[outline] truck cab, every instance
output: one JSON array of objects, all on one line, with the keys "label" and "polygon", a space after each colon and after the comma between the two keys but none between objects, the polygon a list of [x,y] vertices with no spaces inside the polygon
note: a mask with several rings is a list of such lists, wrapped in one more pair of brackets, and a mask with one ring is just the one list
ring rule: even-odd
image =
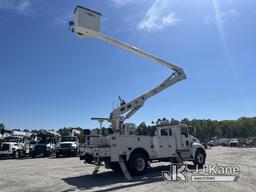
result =
[{"label": "truck cab", "polygon": [[202,152],[204,157],[201,158],[201,162],[195,162],[195,164],[202,166],[203,163],[204,165],[205,154],[206,156],[205,150],[203,145],[201,145],[199,140],[193,136],[191,132],[189,131],[189,127],[183,124],[176,125],[164,124],[159,124],[157,127],[157,133],[153,138],[154,143],[157,147],[158,156],[163,157],[167,157],[171,154],[175,157],[171,159],[171,160],[175,159],[174,160],[175,163],[176,161],[177,154],[183,161],[194,161],[195,159],[196,154],[195,154],[197,149],[200,149]]},{"label": "truck cab", "polygon": [[79,151],[79,144],[78,137],[74,136],[65,136],[60,138],[60,142],[58,144],[56,148],[56,156],[57,158],[61,156],[77,156],[77,155]]},{"label": "truck cab", "polygon": [[3,140],[0,152],[0,156],[5,156],[12,157],[17,159],[21,157],[22,156],[29,155],[30,153],[29,142],[29,138],[25,137],[17,136],[7,136],[9,137],[5,137]]}]

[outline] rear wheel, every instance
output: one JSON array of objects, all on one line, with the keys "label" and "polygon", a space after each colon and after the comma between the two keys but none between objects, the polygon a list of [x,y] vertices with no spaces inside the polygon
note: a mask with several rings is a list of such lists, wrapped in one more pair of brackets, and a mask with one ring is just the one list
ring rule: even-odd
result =
[{"label": "rear wheel", "polygon": [[147,156],[143,153],[135,153],[134,155],[133,153],[129,160],[128,165],[129,172],[133,175],[142,175],[146,173],[148,166],[148,160]]},{"label": "rear wheel", "polygon": [[202,149],[198,149],[195,154],[194,163],[196,165],[198,165],[198,167],[203,167],[203,166],[205,162],[206,155],[204,151]]},{"label": "rear wheel", "polygon": [[117,172],[121,172],[121,168],[118,162],[113,162],[110,164],[110,168],[114,171]]}]

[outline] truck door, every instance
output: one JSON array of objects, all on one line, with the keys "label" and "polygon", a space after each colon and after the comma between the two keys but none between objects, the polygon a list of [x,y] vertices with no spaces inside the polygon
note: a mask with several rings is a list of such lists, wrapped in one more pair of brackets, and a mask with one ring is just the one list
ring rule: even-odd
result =
[{"label": "truck door", "polygon": [[188,130],[186,126],[181,126],[180,128],[180,132],[181,140],[180,138],[181,146],[180,144],[181,148],[182,149],[188,149],[189,147],[189,143]]},{"label": "truck door", "polygon": [[159,152],[159,157],[164,158],[164,157],[168,157],[172,156],[175,152],[176,148],[175,137],[172,133],[172,129],[170,128],[164,128],[160,130],[160,134],[157,139],[158,139],[158,144],[159,142],[158,148],[159,146],[158,154]]}]

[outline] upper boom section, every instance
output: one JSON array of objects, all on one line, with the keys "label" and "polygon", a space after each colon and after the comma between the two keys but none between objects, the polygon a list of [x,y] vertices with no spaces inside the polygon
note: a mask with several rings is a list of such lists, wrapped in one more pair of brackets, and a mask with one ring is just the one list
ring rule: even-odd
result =
[{"label": "upper boom section", "polygon": [[95,11],[79,6],[77,6],[74,12],[75,14],[75,19],[74,26],[74,32],[80,37],[84,37],[86,38],[91,37],[98,38],[102,40],[112,44],[128,50],[134,53],[148,58],[169,68],[181,74],[185,74],[184,73],[183,69],[171,63],[159,58],[152,55],[133,46],[129,45],[110,37],[100,33],[100,20],[101,14]]},{"label": "upper boom section", "polygon": [[[149,98],[155,95],[161,91],[182,80],[186,78],[185,74],[183,69],[171,63],[152,55],[141,50],[135,47],[122,42],[100,33],[100,20],[101,14],[92,10],[79,6],[75,10],[75,22],[70,22],[70,26],[75,33],[80,37],[85,38],[92,37],[100,39],[107,42],[141,56],[145,57],[162,65],[174,71],[169,77],[158,86],[144,94],[138,97],[127,103],[121,103],[121,105],[112,111],[110,115],[109,121],[111,121],[113,129],[119,129],[123,121],[131,116],[138,110],[142,107],[145,101]],[[120,116],[123,114],[127,115],[124,117]]]}]

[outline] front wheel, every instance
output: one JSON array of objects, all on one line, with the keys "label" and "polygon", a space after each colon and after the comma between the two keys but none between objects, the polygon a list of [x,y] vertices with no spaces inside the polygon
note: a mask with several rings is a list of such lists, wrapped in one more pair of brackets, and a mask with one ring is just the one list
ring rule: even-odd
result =
[{"label": "front wheel", "polygon": [[145,174],[147,170],[148,166],[148,160],[147,156],[143,153],[137,153],[133,154],[130,158],[130,159],[128,163],[128,167],[129,171],[132,175],[136,175],[137,176]]},{"label": "front wheel", "polygon": [[77,155],[77,150],[74,150],[73,155],[73,157],[76,157]]},{"label": "front wheel", "polygon": [[195,154],[194,160],[194,164],[197,165],[199,166],[197,167],[203,167],[203,166],[205,163],[206,154],[205,153],[202,149],[198,149]]},{"label": "front wheel", "polygon": [[51,152],[49,151],[47,151],[43,153],[43,156],[46,157],[50,157],[51,156]]},{"label": "front wheel", "polygon": [[15,159],[19,159],[20,157],[20,152],[17,150],[13,152],[13,156]]}]

